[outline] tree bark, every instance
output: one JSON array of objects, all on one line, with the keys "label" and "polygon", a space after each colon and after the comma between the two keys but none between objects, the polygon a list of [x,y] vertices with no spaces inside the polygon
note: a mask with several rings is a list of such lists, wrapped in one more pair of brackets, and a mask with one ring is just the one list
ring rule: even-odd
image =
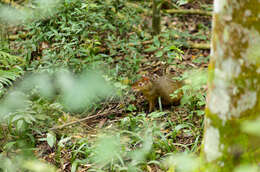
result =
[{"label": "tree bark", "polygon": [[208,92],[203,144],[202,147],[202,154],[212,171],[225,171],[229,172],[234,170],[239,164],[252,163],[258,164],[259,158],[256,154],[258,148],[259,152],[259,145],[252,145],[256,138],[245,133],[241,129],[241,123],[246,120],[254,120],[260,117],[260,13],[260,0],[214,0],[213,28],[213,32],[211,50],[211,61],[209,67],[209,73]]}]

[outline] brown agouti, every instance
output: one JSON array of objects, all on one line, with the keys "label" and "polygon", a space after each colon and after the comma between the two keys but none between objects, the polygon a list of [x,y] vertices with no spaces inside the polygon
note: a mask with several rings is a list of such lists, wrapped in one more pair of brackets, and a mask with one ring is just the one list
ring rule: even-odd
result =
[{"label": "brown agouti", "polygon": [[132,87],[134,91],[141,92],[149,103],[149,112],[151,112],[155,107],[155,105],[159,96],[161,99],[161,101],[163,105],[168,105],[173,104],[171,105],[176,105],[180,104],[180,100],[183,94],[182,91],[178,92],[176,96],[174,97],[170,96],[170,94],[173,94],[176,90],[180,88],[184,85],[183,81],[175,81],[169,76],[163,76],[155,80],[149,80],[151,79],[145,77],[141,78],[141,79],[133,84]]}]

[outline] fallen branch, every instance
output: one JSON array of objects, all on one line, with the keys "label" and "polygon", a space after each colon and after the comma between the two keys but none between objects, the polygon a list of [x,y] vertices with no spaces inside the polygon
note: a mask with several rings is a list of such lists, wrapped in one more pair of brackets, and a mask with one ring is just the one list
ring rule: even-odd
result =
[{"label": "fallen branch", "polygon": [[145,14],[148,13],[149,10],[148,10],[144,8],[142,8],[142,6],[138,3],[127,2],[124,4],[128,7],[135,9],[138,9],[136,10]]},{"label": "fallen branch", "polygon": [[188,45],[184,46],[186,45],[182,45],[187,48],[200,49],[204,49],[205,50],[210,49],[210,44],[202,43],[195,43],[189,42]]},{"label": "fallen branch", "polygon": [[84,118],[74,121],[58,126],[50,128],[50,130],[54,130],[61,129],[68,126],[78,123],[88,120],[93,119],[104,116],[112,113],[111,112],[109,113],[107,112],[111,110],[109,109],[106,111],[101,113],[95,114],[97,115],[88,116]]},{"label": "fallen branch", "polygon": [[[189,42],[185,45],[182,46],[186,48],[198,49],[202,49],[207,50],[205,49],[210,49],[210,44],[202,43],[195,43]],[[152,44],[153,42],[153,40],[148,40],[146,41],[134,43],[129,43],[128,45],[130,46],[141,45],[139,44],[143,45]]]},{"label": "fallen branch", "polygon": [[28,36],[27,35],[26,33],[20,33],[22,34],[10,35],[9,34],[8,39],[12,41],[19,39],[19,38],[24,39]]},{"label": "fallen branch", "polygon": [[171,14],[190,14],[194,15],[198,14],[196,15],[201,15],[212,16],[212,12],[200,10],[194,9],[188,9],[190,10],[184,9],[171,9],[167,10],[164,10],[164,12]]},{"label": "fallen branch", "polygon": [[130,43],[127,45],[132,46],[143,44],[142,45],[152,44],[153,42],[153,40],[148,40],[146,41],[134,43]]}]

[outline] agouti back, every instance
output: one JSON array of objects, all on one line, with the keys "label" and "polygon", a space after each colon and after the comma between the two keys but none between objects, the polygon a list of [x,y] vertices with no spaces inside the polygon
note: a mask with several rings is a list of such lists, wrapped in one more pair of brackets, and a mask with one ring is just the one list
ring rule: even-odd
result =
[{"label": "agouti back", "polygon": [[169,76],[163,76],[153,81],[148,78],[144,77],[138,81],[134,83],[132,87],[134,91],[140,92],[144,95],[145,99],[149,102],[149,112],[151,112],[155,107],[155,105],[158,99],[158,97],[161,97],[161,101],[163,105],[168,105],[173,104],[171,105],[176,105],[180,104],[180,100],[183,94],[180,90],[175,97],[170,96],[171,93],[172,95],[175,91],[183,86],[183,82],[181,81],[175,81]]}]

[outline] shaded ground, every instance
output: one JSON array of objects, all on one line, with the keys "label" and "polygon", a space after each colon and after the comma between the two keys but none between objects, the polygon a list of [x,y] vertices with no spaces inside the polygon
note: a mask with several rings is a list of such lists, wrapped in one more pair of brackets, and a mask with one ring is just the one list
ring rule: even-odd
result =
[{"label": "shaded ground", "polygon": [[[161,133],[165,135],[168,143],[175,145],[169,149],[175,152],[188,150],[198,152],[202,136],[203,126],[203,116],[199,116],[195,114],[191,114],[185,107],[166,107],[167,114],[159,118],[154,120],[160,123],[166,123],[169,125],[161,129]],[[148,108],[148,104],[140,94],[133,94],[130,89],[129,96],[120,102],[114,104],[109,103],[103,104],[105,108],[99,111],[105,111],[105,109],[114,109],[103,114],[103,116],[82,122],[73,127],[74,132],[70,134],[75,140],[85,138],[94,139],[98,133],[100,129],[105,130],[111,129],[111,126],[117,126],[120,120],[130,115],[136,115],[143,112],[147,112]],[[189,69],[194,69],[207,68],[209,57],[209,50],[202,50],[190,48],[185,49],[182,49],[184,53],[181,60],[177,60],[170,64],[155,57],[150,53],[146,53],[142,54],[144,57],[141,62],[139,71],[137,73],[141,75],[145,74],[152,77],[162,76],[167,70],[176,75],[180,75]],[[197,15],[175,15],[171,16],[162,16],[163,29],[172,28],[181,32],[185,32],[189,34],[189,40],[198,43],[209,43],[210,38],[211,18]],[[49,162],[57,165],[64,171],[70,171],[71,167],[70,161],[73,154],[69,149],[63,149],[60,153],[59,157],[62,157],[63,164],[55,163],[55,157],[57,153],[57,150],[52,149],[45,143],[38,146],[39,150],[45,150],[42,152],[37,152],[37,155]],[[183,6],[188,9],[193,8],[201,9],[201,5],[207,5],[209,2],[199,3],[195,3]],[[184,127],[173,137],[170,133],[174,131],[169,124],[169,121],[176,126]],[[160,171],[160,167],[156,165],[149,165],[143,170],[148,171]],[[160,147],[157,148],[157,154],[162,156],[169,152]],[[79,171],[86,171],[93,165],[89,164],[83,165],[80,166]],[[129,111],[125,109],[128,105],[132,105],[137,109]],[[61,133],[69,133],[72,126],[68,126]],[[162,144],[158,141],[154,140],[155,144]],[[178,35],[176,35],[176,39],[179,39]]]},{"label": "shaded ground", "polygon": [[[69,141],[65,143],[63,147],[56,146],[52,148],[45,142],[37,142],[36,148],[38,148],[35,152],[36,156],[49,162],[60,168],[60,171],[71,171],[73,159],[87,159],[91,151],[93,143],[97,140],[97,136],[101,133],[105,133],[109,131],[113,133],[119,133],[118,128],[124,131],[132,132],[142,136],[144,128],[148,128],[147,126],[154,126],[153,122],[162,126],[158,129],[162,136],[155,135],[153,139],[153,151],[154,157],[148,157],[149,160],[160,160],[166,153],[185,151],[198,153],[203,131],[203,115],[199,115],[188,107],[173,106],[171,107],[162,107],[166,113],[157,118],[146,115],[139,115],[144,113],[148,113],[148,104],[141,94],[133,93],[130,86],[135,79],[121,71],[117,75],[124,76],[121,82],[126,82],[127,88],[127,94],[121,99],[111,99],[101,104],[98,108],[88,116],[100,114],[99,116],[71,125],[66,126],[61,129],[57,130],[57,139],[60,140],[65,137],[71,137]],[[178,58],[174,57],[170,61],[166,53],[158,58],[155,52],[142,51],[139,68],[135,74],[148,76],[151,78],[155,78],[169,72],[176,76],[180,76],[190,69],[203,69],[207,68],[209,59],[209,50],[205,49],[201,50],[192,48],[182,47],[183,54]],[[164,13],[162,17],[162,31],[173,30],[177,33],[173,34],[172,41],[180,41],[185,39],[194,43],[209,43],[211,26],[211,18],[207,16],[193,15],[169,15]],[[180,7],[186,9],[206,9],[211,8],[212,0],[202,0],[189,3]],[[79,120],[80,116],[72,116],[66,112],[61,112],[57,124],[61,125],[73,121]],[[39,48],[34,53],[32,60],[40,60],[44,49],[48,48],[52,48],[52,46],[39,43]],[[112,66],[116,66],[116,64],[127,59],[127,54],[119,53],[120,49],[117,47],[118,53],[112,56],[114,60]],[[99,47],[99,52],[109,55],[111,52],[111,48],[102,42],[103,37],[101,33],[100,37],[102,43]],[[156,164],[147,164],[141,167],[145,171],[160,171],[161,167]],[[140,141],[130,141],[125,148],[134,150],[141,147]],[[80,163],[78,171],[86,171],[94,165],[89,162]],[[135,45],[127,48],[138,48],[138,46],[145,50],[149,48],[154,42],[144,42],[137,46]],[[141,16],[143,21],[152,18],[145,16]],[[162,50],[165,46],[163,43],[156,51]],[[39,135],[35,133],[35,136],[39,138],[45,137],[47,135]],[[161,42],[167,41],[167,37],[161,37]],[[16,34],[17,30],[12,28],[11,33]],[[198,108],[195,110],[203,110],[203,106]],[[17,44],[10,44],[16,49]],[[136,28],[144,28],[141,25]],[[86,145],[82,146],[83,141]],[[129,139],[134,136],[128,136]]]}]

